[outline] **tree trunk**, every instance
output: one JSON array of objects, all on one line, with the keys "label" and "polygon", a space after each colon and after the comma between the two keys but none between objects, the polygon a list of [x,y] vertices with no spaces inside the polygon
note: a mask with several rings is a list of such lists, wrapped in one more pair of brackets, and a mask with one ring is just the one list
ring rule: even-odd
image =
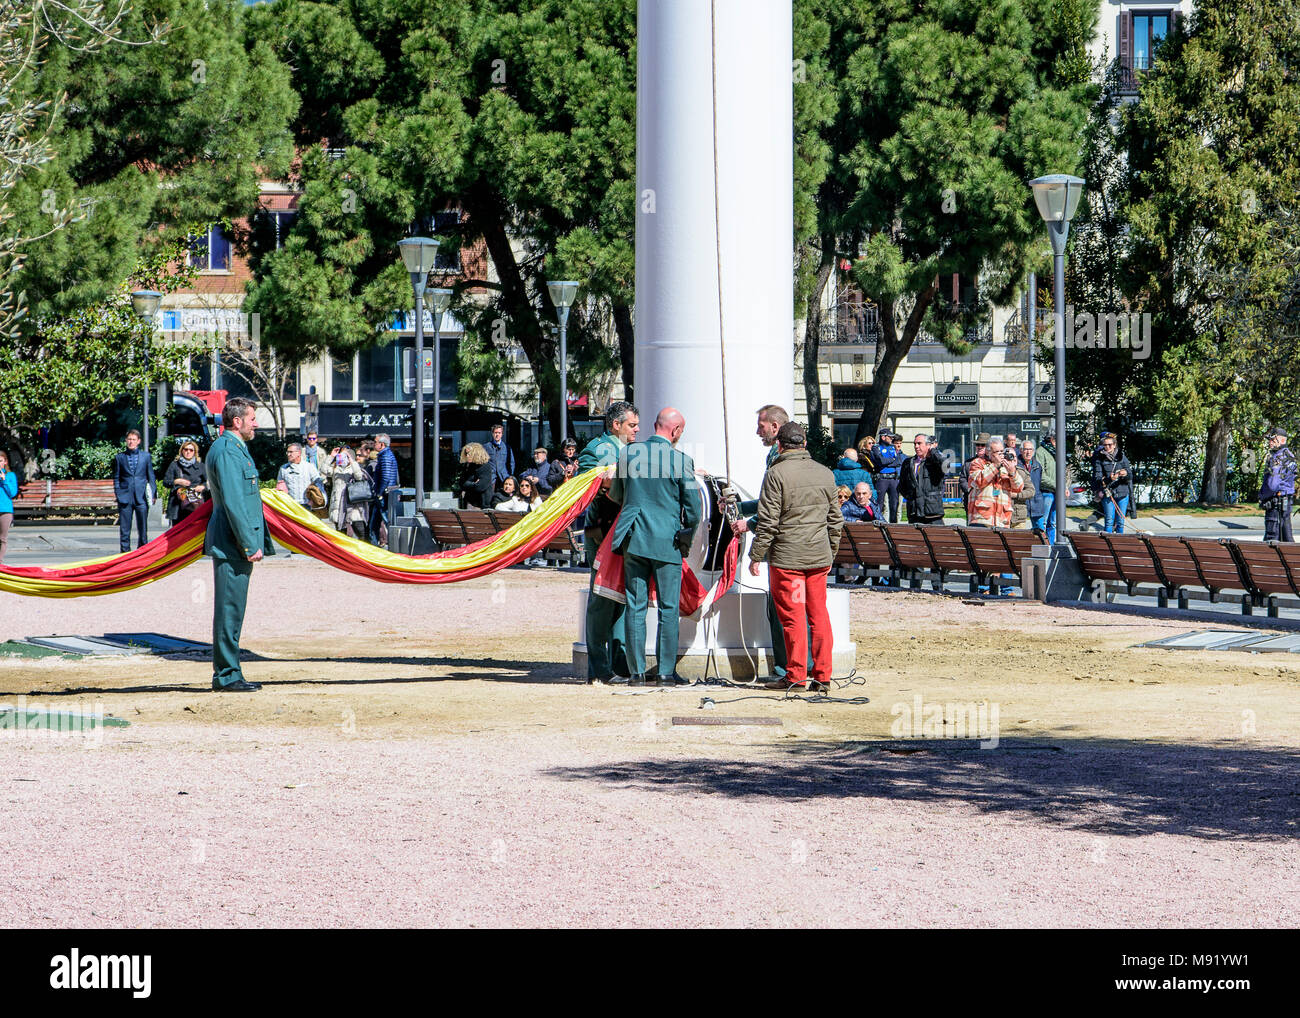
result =
[{"label": "tree trunk", "polygon": [[1212,424],[1207,435],[1205,457],[1200,502],[1204,504],[1221,504],[1227,501],[1226,483],[1228,446],[1231,435],[1230,415],[1226,413]]},{"label": "tree trunk", "polygon": [[887,410],[890,389],[897,370],[920,330],[921,323],[938,290],[938,279],[918,295],[900,336],[896,331],[894,301],[880,301],[880,316],[883,335],[877,346],[872,382],[867,394],[857,428],[854,441],[859,442],[868,435],[876,435]]},{"label": "tree trunk", "polygon": [[807,303],[805,334],[803,344],[803,378],[809,430],[815,432],[822,427],[822,409],[819,370],[819,359],[820,337],[823,319],[822,299],[825,288],[834,270],[835,258],[834,236],[824,234],[821,239],[822,253],[815,284]]},{"label": "tree trunk", "polygon": [[[472,219],[480,228],[501,284],[501,304],[512,338],[518,341],[529,361],[553,435],[560,441],[560,401],[565,395],[560,393],[556,343],[541,328],[536,308],[532,305],[524,278],[515,259],[505,227],[505,217],[495,202],[481,192],[467,196],[466,205]],[[544,296],[547,292],[545,286],[541,284],[540,291]]]},{"label": "tree trunk", "polygon": [[616,302],[613,306],[613,317],[618,342],[625,401],[634,402],[634,327],[631,306]]}]

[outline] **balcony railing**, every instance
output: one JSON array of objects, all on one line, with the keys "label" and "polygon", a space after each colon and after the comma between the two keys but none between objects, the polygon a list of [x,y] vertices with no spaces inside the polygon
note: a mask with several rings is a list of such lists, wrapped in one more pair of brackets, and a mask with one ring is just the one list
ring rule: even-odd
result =
[{"label": "balcony railing", "polygon": [[874,344],[882,337],[878,306],[860,303],[838,304],[828,312],[821,325],[820,340],[822,344]]}]

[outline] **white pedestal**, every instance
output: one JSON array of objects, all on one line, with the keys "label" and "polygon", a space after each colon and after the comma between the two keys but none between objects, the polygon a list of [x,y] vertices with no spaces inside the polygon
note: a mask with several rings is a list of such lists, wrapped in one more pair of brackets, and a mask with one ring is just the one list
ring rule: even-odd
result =
[{"label": "white pedestal", "polygon": [[[687,678],[698,679],[715,676],[743,681],[772,675],[771,637],[767,619],[766,592],[734,589],[719,601],[716,612],[703,622],[692,618],[683,618],[680,623],[678,673]],[[856,665],[856,644],[851,640],[849,628],[849,591],[829,590],[826,598],[833,632],[833,671],[836,676],[847,675]],[[582,590],[578,601],[579,635],[573,646],[574,673],[585,678],[587,658],[585,620],[588,591]],[[656,666],[657,613],[653,606],[647,614],[646,641],[647,666]]]}]

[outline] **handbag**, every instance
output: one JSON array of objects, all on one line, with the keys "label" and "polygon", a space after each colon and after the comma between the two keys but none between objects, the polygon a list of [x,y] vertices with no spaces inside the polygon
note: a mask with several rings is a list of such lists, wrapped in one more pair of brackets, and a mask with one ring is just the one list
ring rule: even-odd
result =
[{"label": "handbag", "polygon": [[348,482],[346,490],[346,496],[348,503],[355,504],[372,501],[374,497],[372,488],[369,480],[364,478]]},{"label": "handbag", "polygon": [[305,489],[304,496],[309,507],[313,509],[318,509],[324,507],[326,500],[325,495],[317,483],[313,482]]}]

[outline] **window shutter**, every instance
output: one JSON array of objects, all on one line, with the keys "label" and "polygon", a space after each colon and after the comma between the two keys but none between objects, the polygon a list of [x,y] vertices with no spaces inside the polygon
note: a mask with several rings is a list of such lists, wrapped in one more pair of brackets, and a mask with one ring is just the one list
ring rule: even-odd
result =
[{"label": "window shutter", "polygon": [[1177,31],[1182,28],[1184,16],[1182,12],[1174,9],[1171,16],[1171,31]]},{"label": "window shutter", "polygon": [[1119,21],[1119,52],[1122,68],[1131,74],[1133,67],[1133,14],[1128,11],[1123,11],[1118,15]]}]

